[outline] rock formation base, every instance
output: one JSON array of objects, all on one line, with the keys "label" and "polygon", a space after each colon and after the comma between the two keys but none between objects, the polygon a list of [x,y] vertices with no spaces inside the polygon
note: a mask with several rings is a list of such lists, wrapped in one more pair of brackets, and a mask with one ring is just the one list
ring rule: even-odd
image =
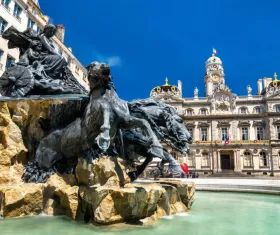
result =
[{"label": "rock formation base", "polygon": [[[2,218],[9,218],[20,217],[30,215],[37,215],[43,212],[50,216],[61,215],[65,215],[70,217],[74,220],[82,220],[89,223],[100,224],[104,225],[125,222],[135,222],[139,221],[146,222],[168,215],[185,212],[189,210],[194,199],[194,184],[171,180],[167,181],[161,180],[151,184],[130,183],[125,164],[121,159],[103,156],[98,160],[93,163],[89,164],[84,160],[80,158],[76,170],[76,175],[52,175],[45,184],[27,184],[22,182],[20,178],[22,171],[22,165],[13,165],[9,170],[7,174],[0,174],[0,213]],[[13,176],[9,180],[8,173]]]}]

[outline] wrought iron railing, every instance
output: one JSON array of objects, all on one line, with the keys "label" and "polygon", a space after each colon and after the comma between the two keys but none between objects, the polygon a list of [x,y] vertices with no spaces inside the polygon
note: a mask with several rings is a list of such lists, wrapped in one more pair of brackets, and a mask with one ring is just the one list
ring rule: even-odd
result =
[{"label": "wrought iron railing", "polygon": [[[270,140],[231,140],[227,143],[230,144],[269,144],[270,142]],[[222,140],[205,141],[201,141],[197,140],[199,141],[194,141],[194,144],[223,144],[226,142]]]}]

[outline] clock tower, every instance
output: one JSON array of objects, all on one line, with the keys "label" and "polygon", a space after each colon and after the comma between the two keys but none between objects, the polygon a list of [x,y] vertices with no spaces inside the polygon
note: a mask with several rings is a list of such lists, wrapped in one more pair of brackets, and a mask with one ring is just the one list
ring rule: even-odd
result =
[{"label": "clock tower", "polygon": [[221,59],[213,54],[212,55],[206,62],[206,74],[204,80],[206,92],[206,96],[208,96],[212,95],[215,89],[221,84],[225,84],[225,78],[224,70],[223,68]]}]

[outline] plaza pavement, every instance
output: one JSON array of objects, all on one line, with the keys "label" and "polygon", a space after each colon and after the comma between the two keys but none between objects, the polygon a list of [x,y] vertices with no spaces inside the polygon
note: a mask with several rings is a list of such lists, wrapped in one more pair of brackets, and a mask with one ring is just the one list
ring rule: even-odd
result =
[{"label": "plaza pavement", "polygon": [[[169,177],[168,181],[173,180],[179,180],[185,182],[195,182],[197,191],[206,191],[229,192],[236,192],[257,193],[280,195],[280,179],[278,178],[263,179],[257,178],[176,178],[170,179]],[[138,179],[135,183],[150,183],[154,181],[153,179]],[[160,180],[162,181],[165,179],[161,178]]]}]

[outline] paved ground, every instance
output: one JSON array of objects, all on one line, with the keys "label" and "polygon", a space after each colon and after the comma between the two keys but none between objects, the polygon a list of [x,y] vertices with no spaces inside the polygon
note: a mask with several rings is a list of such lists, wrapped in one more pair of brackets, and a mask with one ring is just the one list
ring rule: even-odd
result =
[{"label": "paved ground", "polygon": [[[195,182],[197,191],[214,191],[241,192],[256,193],[273,194],[280,195],[280,179],[278,178],[263,179],[255,178],[211,178],[187,178],[179,179],[179,178],[175,180]],[[135,182],[140,183],[149,183],[154,181],[147,179],[140,180],[140,179]]]}]

